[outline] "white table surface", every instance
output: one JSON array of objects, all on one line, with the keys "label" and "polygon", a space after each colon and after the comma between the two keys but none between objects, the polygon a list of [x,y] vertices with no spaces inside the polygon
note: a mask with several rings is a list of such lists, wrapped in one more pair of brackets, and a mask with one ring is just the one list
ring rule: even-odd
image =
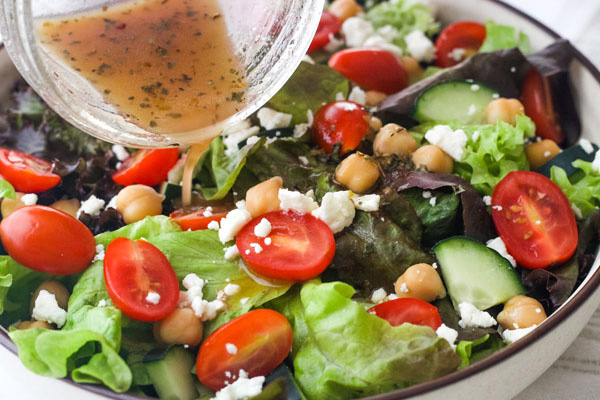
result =
[{"label": "white table surface", "polygon": [[[591,400],[600,398],[600,309],[574,343],[558,361],[535,382],[513,400],[537,400],[570,399]],[[598,66],[600,63],[600,0],[504,0],[532,15],[571,41]],[[35,399],[54,400],[97,400],[102,398],[55,380],[38,376],[25,369],[16,357],[5,348],[0,347],[0,385],[3,399],[31,400]]]}]

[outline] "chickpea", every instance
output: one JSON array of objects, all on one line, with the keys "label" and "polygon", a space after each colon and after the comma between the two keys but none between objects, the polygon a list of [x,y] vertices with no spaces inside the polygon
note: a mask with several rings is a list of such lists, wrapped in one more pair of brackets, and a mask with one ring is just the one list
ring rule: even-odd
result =
[{"label": "chickpea", "polygon": [[435,145],[425,145],[416,150],[412,155],[413,163],[417,166],[421,166],[432,172],[439,173],[444,173],[448,174],[452,172],[454,162],[452,158],[439,147]]},{"label": "chickpea", "polygon": [[379,168],[375,163],[366,158],[364,154],[357,152],[344,159],[338,166],[336,170],[336,180],[354,192],[360,194],[365,192],[375,184],[379,177]]},{"label": "chickpea", "polygon": [[499,119],[514,126],[516,122],[516,115],[524,115],[524,106],[518,99],[512,99],[500,98],[492,101],[487,106],[485,111],[486,119],[489,124],[496,124]]},{"label": "chickpea", "polygon": [[283,182],[281,177],[277,176],[272,178],[254,186],[247,191],[246,196],[246,208],[253,218],[268,212],[279,210],[280,206],[280,201],[278,196],[280,188],[283,188]]},{"label": "chickpea", "polygon": [[382,122],[379,118],[375,117],[372,116],[369,121],[369,125],[370,129],[374,132],[377,132],[381,130],[382,128]]},{"label": "chickpea", "polygon": [[505,329],[518,329],[530,327],[534,325],[538,325],[545,320],[547,316],[542,305],[536,300],[530,297],[520,295],[512,298],[506,302],[502,311],[498,314],[497,319],[498,323]]},{"label": "chickpea", "polygon": [[77,212],[80,207],[80,203],[78,199],[62,199],[57,201],[50,205],[50,207],[64,212],[76,218]]},{"label": "chickpea", "polygon": [[164,195],[159,194],[151,187],[144,185],[132,185],[126,187],[119,192],[116,199],[116,203],[117,209],[122,215],[124,222],[128,224],[139,221],[148,216],[158,215],[162,213],[162,202],[164,199]]},{"label": "chickpea", "polygon": [[541,141],[533,143],[529,145],[525,148],[525,153],[529,163],[532,169],[536,169],[540,167],[554,157],[560,152],[560,148],[554,141],[549,139],[546,139]]},{"label": "chickpea", "polygon": [[51,294],[55,295],[56,300],[59,307],[65,310],[68,308],[68,303],[70,295],[66,287],[61,283],[57,281],[53,280],[47,280],[40,284],[32,296],[30,302],[30,313],[32,313],[37,298],[39,294],[42,290],[45,290]]},{"label": "chickpea", "polygon": [[5,218],[10,214],[20,208],[24,207],[25,205],[21,200],[24,193],[17,192],[15,198],[16,199],[3,198],[0,206],[0,210],[3,218]]},{"label": "chickpea", "polygon": [[421,67],[419,63],[415,58],[408,56],[402,56],[400,60],[404,66],[409,76],[410,83],[417,80],[423,75],[424,71]]},{"label": "chickpea", "polygon": [[154,323],[153,333],[155,338],[158,342],[166,345],[175,344],[182,344],[192,346],[196,346],[201,342],[203,334],[203,323],[195,314],[191,308],[187,307],[185,308],[177,308],[164,319]]},{"label": "chickpea", "polygon": [[418,147],[416,140],[411,136],[405,128],[399,125],[391,123],[392,124],[386,124],[376,135],[373,145],[373,150],[376,155],[389,155],[393,154],[400,155],[411,155]]},{"label": "chickpea", "polygon": [[397,280],[395,284],[395,291],[397,296],[401,298],[417,298],[428,302],[446,297],[446,291],[438,272],[429,264],[422,263],[416,264],[408,268]]},{"label": "chickpea", "polygon": [[366,105],[369,107],[373,107],[377,105],[386,98],[387,95],[385,93],[373,90],[370,90],[366,92]]},{"label": "chickpea", "polygon": [[334,15],[342,22],[351,17],[353,17],[363,12],[362,7],[353,0],[335,0],[329,7],[328,11]]},{"label": "chickpea", "polygon": [[52,330],[54,329],[52,325],[47,322],[43,321],[22,321],[17,325],[17,329],[21,330],[32,329],[48,329]]}]

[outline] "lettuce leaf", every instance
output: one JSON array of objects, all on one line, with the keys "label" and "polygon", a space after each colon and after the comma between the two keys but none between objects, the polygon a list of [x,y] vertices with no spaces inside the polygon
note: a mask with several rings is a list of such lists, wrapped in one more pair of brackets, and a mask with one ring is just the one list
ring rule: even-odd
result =
[{"label": "lettuce leaf", "polygon": [[498,333],[494,334],[487,334],[482,337],[472,341],[460,341],[456,348],[456,353],[462,358],[460,369],[464,368],[476,362],[485,358],[506,346],[506,345]]},{"label": "lettuce leaf", "polygon": [[529,37],[524,33],[519,31],[511,26],[497,24],[490,20],[486,21],[486,38],[478,52],[489,52],[504,49],[514,48],[517,47],[524,55],[528,55],[530,52],[530,44]]},{"label": "lettuce leaf", "polygon": [[439,377],[455,370],[461,361],[445,340],[438,338],[432,328],[407,324],[393,327],[386,321],[368,313],[363,306],[351,300],[355,290],[350,286],[340,282],[325,283],[309,282],[294,296],[285,296],[291,303],[286,307],[281,300],[268,304],[287,316],[294,328],[294,343],[292,351],[294,357],[295,377],[300,387],[309,399],[340,399],[360,397],[382,393]]},{"label": "lettuce leaf", "polygon": [[592,163],[582,160],[576,160],[571,164],[576,168],[581,169],[570,178],[567,175],[564,169],[556,166],[551,167],[551,180],[555,182],[561,189],[571,204],[577,218],[581,220],[587,218],[589,214],[600,207],[600,173],[592,167]]},{"label": "lettuce leaf", "polygon": [[0,198],[4,198],[15,199],[16,195],[14,187],[7,181],[2,179],[0,179]]}]

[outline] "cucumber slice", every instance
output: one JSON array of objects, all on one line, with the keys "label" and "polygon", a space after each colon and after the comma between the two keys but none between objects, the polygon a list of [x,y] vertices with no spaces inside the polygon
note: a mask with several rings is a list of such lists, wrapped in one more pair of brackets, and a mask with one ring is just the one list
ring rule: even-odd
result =
[{"label": "cucumber slice", "polygon": [[565,170],[567,176],[571,176],[580,170],[572,165],[572,162],[578,159],[590,162],[594,160],[595,155],[599,148],[596,144],[592,144],[594,151],[588,154],[579,144],[565,149],[536,170],[537,172],[550,178],[551,174],[551,169],[553,166],[557,166]]},{"label": "cucumber slice", "polygon": [[195,382],[196,378],[191,373],[194,363],[194,358],[191,352],[185,349],[181,346],[172,346],[161,359],[159,353],[145,358],[144,365],[161,400],[194,400],[199,396],[195,386]]},{"label": "cucumber slice", "polygon": [[507,260],[494,250],[489,248],[482,244],[466,237],[453,237],[443,240],[434,246],[433,250],[438,260],[444,281],[448,292],[455,306],[463,302],[472,303],[476,308],[483,310],[504,302],[517,295],[526,293],[515,270]]},{"label": "cucumber slice", "polygon": [[412,118],[421,123],[429,121],[447,121],[456,120],[466,124],[481,124],[485,122],[485,110],[487,106],[499,93],[484,84],[468,81],[447,81],[435,85],[425,90],[416,100]]}]

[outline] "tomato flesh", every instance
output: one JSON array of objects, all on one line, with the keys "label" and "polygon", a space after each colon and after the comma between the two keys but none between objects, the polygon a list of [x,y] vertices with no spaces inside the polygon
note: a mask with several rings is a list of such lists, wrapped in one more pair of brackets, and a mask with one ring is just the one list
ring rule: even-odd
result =
[{"label": "tomato flesh", "polygon": [[522,101],[526,115],[532,119],[536,127],[536,135],[546,139],[550,139],[559,144],[564,141],[564,134],[555,112],[552,100],[552,95],[548,79],[542,76],[535,68],[531,68],[524,81],[522,87]]},{"label": "tomato flesh", "polygon": [[441,326],[442,322],[441,317],[436,307],[422,300],[414,298],[400,298],[398,299],[390,300],[377,305],[368,310],[368,312],[388,321],[393,326],[398,326],[404,323],[409,323],[415,325],[428,326],[435,330]]},{"label": "tomato flesh", "polygon": [[63,212],[46,206],[34,205],[18,209],[3,219],[0,225],[0,234],[4,248],[11,257],[19,263],[26,267],[40,272],[58,275],[69,275],[82,272],[90,265],[95,254],[95,240],[91,232],[83,223]]},{"label": "tomato flesh", "polygon": [[549,179],[538,173],[527,171],[517,171],[509,173],[496,187],[492,197],[492,215],[496,228],[508,251],[518,263],[527,268],[531,269],[548,267],[568,260],[576,250],[578,239],[578,231],[574,215],[567,199],[559,187]]},{"label": "tomato flesh", "polygon": [[334,145],[341,144],[340,155],[355,149],[360,143],[369,131],[369,115],[365,109],[359,104],[349,101],[337,101],[326,104],[318,110],[314,118],[313,127],[315,134],[315,139],[320,147],[328,153],[332,153]]},{"label": "tomato flesh", "polygon": [[334,15],[328,11],[324,10],[321,17],[317,30],[308,50],[308,54],[309,53],[319,50],[327,45],[330,41],[331,36],[339,32],[341,28],[341,23],[339,19]]},{"label": "tomato flesh", "polygon": [[224,218],[230,210],[230,208],[222,206],[212,206],[210,207],[203,207],[193,210],[189,210],[179,209],[170,214],[170,217],[185,231],[190,230],[195,231],[208,229],[209,224],[214,221],[220,222],[222,218]]},{"label": "tomato flesh", "polygon": [[0,174],[18,191],[26,193],[39,193],[47,190],[59,184],[61,180],[61,177],[51,172],[53,168],[51,163],[44,160],[19,151],[0,148]]},{"label": "tomato flesh", "polygon": [[[104,263],[104,276],[108,294],[115,305],[128,316],[136,320],[150,322],[162,319],[172,312],[179,302],[179,283],[171,265],[165,255],[157,248],[145,240],[133,240],[121,237],[112,241],[106,249]],[[151,292],[157,293],[160,297],[156,305],[147,300],[147,296]]]},{"label": "tomato flesh", "polygon": [[388,94],[396,93],[407,87],[409,83],[409,75],[405,67],[393,54],[388,51],[374,48],[353,48],[339,51],[332,56],[329,61],[329,66],[337,71],[345,77],[362,87],[372,90],[379,91]]},{"label": "tomato flesh", "polygon": [[133,154],[123,162],[120,168],[114,173],[112,177],[115,183],[126,186],[137,184],[152,186],[158,185],[167,179],[168,173],[177,162],[179,158],[179,152],[178,148],[166,148],[168,149],[139,150]]},{"label": "tomato flesh", "polygon": [[[267,309],[260,309],[251,311],[238,317],[217,329],[204,341],[198,353],[196,366],[198,379],[206,386],[214,390],[219,390],[226,386],[226,381],[231,382],[237,377],[240,369],[246,371],[249,377],[264,376],[271,372],[284,361],[291,349],[293,340],[293,331],[287,319],[281,314],[275,311]],[[235,346],[235,351],[229,351],[231,345]]]},{"label": "tomato flesh", "polygon": [[[285,211],[280,210],[264,214],[248,222],[239,232],[236,241],[241,256],[248,266],[263,276],[277,279],[294,280],[306,280],[314,278],[324,271],[333,259],[335,251],[335,241],[331,229],[322,221],[309,214],[302,214],[289,210]],[[267,237],[271,240],[271,244],[265,244],[265,238],[254,235],[254,228],[264,218],[271,223],[271,231]],[[261,247],[257,250],[256,244]]]},{"label": "tomato flesh", "polygon": [[[454,66],[475,53],[479,50],[486,38],[486,29],[484,25],[476,22],[464,21],[452,24],[445,28],[439,36],[435,43],[436,51],[436,66],[443,68]],[[462,57],[456,57],[454,53],[457,49],[462,49],[463,54]]]}]

